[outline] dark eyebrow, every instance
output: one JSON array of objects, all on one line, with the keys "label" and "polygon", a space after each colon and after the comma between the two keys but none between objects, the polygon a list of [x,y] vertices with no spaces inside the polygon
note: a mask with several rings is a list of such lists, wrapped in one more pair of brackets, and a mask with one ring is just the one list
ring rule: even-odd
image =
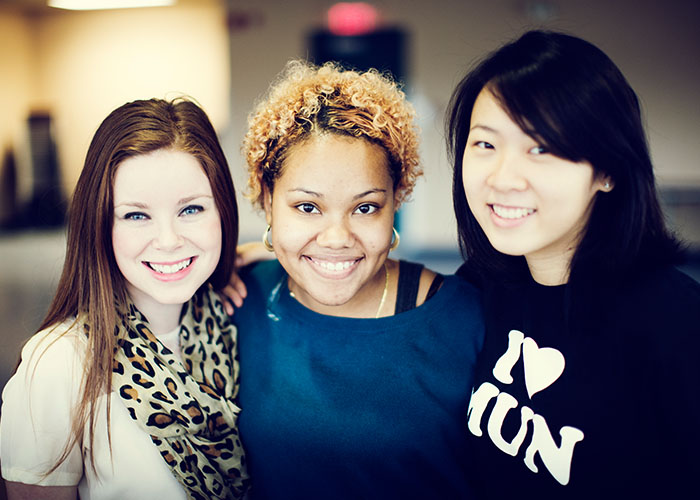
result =
[{"label": "dark eyebrow", "polygon": [[470,133],[472,130],[479,129],[493,133],[497,133],[499,132],[495,129],[491,127],[484,125],[478,124],[478,123],[470,127]]},{"label": "dark eyebrow", "polygon": [[372,189],[365,192],[359,194],[353,197],[353,200],[357,200],[362,198],[368,195],[376,193],[383,194],[387,192],[385,189]]},{"label": "dark eyebrow", "polygon": [[[318,198],[323,199],[324,195],[308,189],[302,188],[295,188],[288,191],[291,192],[301,192],[308,195]],[[382,193],[380,194],[386,193],[387,190],[383,189],[370,189],[370,190],[363,192],[353,196],[353,200],[357,200],[362,198],[368,195],[376,193]]]}]

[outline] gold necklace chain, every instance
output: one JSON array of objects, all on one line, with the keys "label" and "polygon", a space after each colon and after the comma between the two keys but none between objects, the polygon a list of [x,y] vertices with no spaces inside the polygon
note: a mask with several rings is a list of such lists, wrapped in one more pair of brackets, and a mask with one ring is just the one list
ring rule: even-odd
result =
[{"label": "gold necklace chain", "polygon": [[[385,302],[388,290],[389,275],[388,268],[386,262],[385,262],[383,267],[385,272],[385,283],[381,299],[377,310],[375,315],[375,319],[380,317],[379,316],[382,308]],[[289,296],[295,299],[297,298],[293,291],[289,290]]]},{"label": "gold necklace chain", "polygon": [[379,316],[382,308],[385,302],[388,290],[389,274],[386,262],[386,260],[384,264],[385,276],[385,283],[384,288],[380,302],[377,311],[375,315],[375,319],[380,317]]}]

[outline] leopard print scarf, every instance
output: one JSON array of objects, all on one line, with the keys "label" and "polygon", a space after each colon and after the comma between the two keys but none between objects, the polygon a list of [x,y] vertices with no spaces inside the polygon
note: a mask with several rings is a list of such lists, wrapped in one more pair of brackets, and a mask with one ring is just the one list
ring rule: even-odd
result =
[{"label": "leopard print scarf", "polygon": [[236,331],[226,315],[220,297],[209,287],[203,286],[183,308],[180,331],[182,362],[152,334],[145,318],[131,302],[116,331],[117,341],[113,371],[113,385],[133,418],[149,435],[191,500],[238,499],[244,496],[249,484],[244,454],[236,426],[239,409],[234,403],[238,388],[238,363],[236,349]]}]

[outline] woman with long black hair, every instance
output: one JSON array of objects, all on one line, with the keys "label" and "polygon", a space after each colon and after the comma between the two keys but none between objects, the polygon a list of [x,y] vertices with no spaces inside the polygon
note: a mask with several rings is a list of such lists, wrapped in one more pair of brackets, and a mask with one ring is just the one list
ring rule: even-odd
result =
[{"label": "woman with long black hair", "polygon": [[654,493],[670,499],[690,490],[700,447],[698,431],[700,370],[696,359],[700,344],[700,285],[674,267],[682,256],[679,244],[665,226],[657,195],[638,99],[618,68],[602,51],[584,40],[560,33],[532,31],[492,53],[467,74],[454,93],[448,116],[448,139],[454,167],[453,194],[461,247],[466,261],[459,273],[483,289],[487,333],[467,416],[473,465],[470,476],[480,498],[647,498]]}]

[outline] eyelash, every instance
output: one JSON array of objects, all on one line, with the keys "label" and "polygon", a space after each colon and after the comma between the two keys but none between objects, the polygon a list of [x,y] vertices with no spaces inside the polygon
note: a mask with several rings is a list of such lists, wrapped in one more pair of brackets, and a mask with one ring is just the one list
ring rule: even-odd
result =
[{"label": "eyelash", "polygon": [[[355,208],[354,213],[358,213],[362,215],[369,215],[373,214],[381,208],[375,204],[369,203],[364,203]],[[308,215],[319,213],[321,212],[314,204],[310,203],[300,203],[294,207],[303,214]],[[361,212],[362,207],[367,207],[371,210],[367,212]],[[311,211],[307,211],[303,208],[311,208]]]},{"label": "eyelash", "polygon": [[481,141],[477,141],[473,144],[477,147],[481,149],[494,149],[493,145],[492,145],[486,141],[480,140]]},{"label": "eyelash", "polygon": [[[549,152],[547,148],[543,146],[538,145],[530,149],[529,152],[533,153],[534,154],[541,155],[548,154]],[[538,152],[534,152],[534,150],[541,150]]]},{"label": "eyelash", "polygon": [[[197,205],[188,205],[182,209],[179,213],[179,215],[184,216],[189,216],[198,214],[204,211],[204,207]],[[124,220],[141,221],[151,219],[148,215],[142,212],[127,212],[123,217]],[[187,212],[194,209],[194,213],[189,213]]]},{"label": "eyelash", "polygon": [[[549,150],[544,146],[538,145],[529,149],[528,152],[537,155],[542,155],[549,154]],[[481,149],[495,149],[494,146],[486,141],[481,140],[474,142],[474,146]]]},{"label": "eyelash", "polygon": [[[297,205],[296,204],[295,208],[305,215],[309,215],[320,212],[316,206],[310,203],[301,203]],[[312,209],[312,211],[308,211],[304,210],[304,207],[308,207]]]},{"label": "eyelash", "polygon": [[[182,215],[194,215],[200,213],[204,211],[203,207],[199,205],[190,205],[183,208],[180,213]],[[196,211],[194,214],[190,214],[184,213],[187,211],[192,209]]]},{"label": "eyelash", "polygon": [[[148,216],[142,212],[128,212],[130,213],[126,213],[123,217],[124,220],[130,220],[139,221],[148,219]],[[140,218],[135,218],[138,217]]]},{"label": "eyelash", "polygon": [[[362,215],[370,215],[375,213],[380,209],[377,205],[369,203],[365,203],[358,206],[353,213],[359,213]],[[362,212],[359,210],[363,207],[367,207],[371,209],[371,211],[367,212]]]}]

